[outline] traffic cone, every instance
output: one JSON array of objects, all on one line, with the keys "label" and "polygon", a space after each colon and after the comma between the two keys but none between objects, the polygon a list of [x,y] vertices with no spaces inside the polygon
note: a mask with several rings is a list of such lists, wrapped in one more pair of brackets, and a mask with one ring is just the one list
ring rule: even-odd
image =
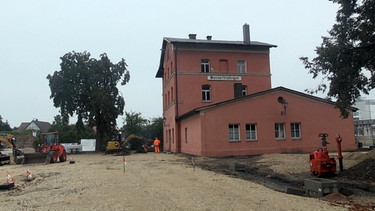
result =
[{"label": "traffic cone", "polygon": [[27,170],[27,176],[26,180],[29,181],[30,181],[34,178],[33,177],[30,170]]},{"label": "traffic cone", "polygon": [[7,182],[10,183],[14,183],[14,181],[11,175],[8,173],[7,178]]}]

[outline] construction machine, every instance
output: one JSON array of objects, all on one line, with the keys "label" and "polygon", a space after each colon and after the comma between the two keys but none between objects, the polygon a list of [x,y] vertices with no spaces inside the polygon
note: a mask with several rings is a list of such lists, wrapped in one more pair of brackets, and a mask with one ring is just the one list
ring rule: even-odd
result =
[{"label": "construction machine", "polygon": [[15,143],[15,139],[13,135],[11,134],[0,133],[0,165],[10,164],[11,158],[10,154],[13,154],[14,147]]},{"label": "construction machine", "polygon": [[[147,140],[146,138],[142,136],[138,136],[133,134],[129,135],[124,141],[122,141],[122,137],[120,133],[115,135],[114,135],[112,139],[109,141],[108,142],[105,151],[106,155],[108,153],[120,153],[118,152],[125,153],[129,153],[130,148],[129,145],[129,141],[133,139],[138,139],[143,141],[144,142]],[[144,146],[143,149],[145,150],[146,145],[142,144],[140,144]]]},{"label": "construction machine", "polygon": [[58,134],[58,132],[52,132],[48,133],[43,133],[42,135],[43,143],[38,145],[38,146],[35,152],[31,153],[25,153],[20,150],[16,151],[16,154],[14,159],[16,164],[21,164],[38,163],[42,162],[47,163],[54,163],[58,161],[63,162],[67,161],[67,156],[66,151],[64,146],[59,143]]},{"label": "construction machine", "polygon": [[336,161],[335,159],[330,157],[329,154],[327,147],[328,142],[327,141],[328,134],[326,133],[320,133],[319,136],[321,140],[322,147],[317,149],[316,151],[310,153],[309,157],[310,161],[310,171],[313,175],[321,177],[326,176],[330,176],[336,173]]}]

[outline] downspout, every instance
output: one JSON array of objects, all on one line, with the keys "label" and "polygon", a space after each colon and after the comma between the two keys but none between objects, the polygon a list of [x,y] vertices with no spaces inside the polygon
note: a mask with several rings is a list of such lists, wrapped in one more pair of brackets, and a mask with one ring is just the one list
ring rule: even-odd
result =
[{"label": "downspout", "polygon": [[[179,100],[178,95],[178,84],[177,75],[178,77],[177,68],[177,45],[175,48],[174,55],[175,63],[174,61],[175,67],[175,86],[176,98],[175,96],[176,102],[176,117],[178,117],[179,113],[178,104]],[[175,128],[176,137],[176,152],[179,153],[181,152],[180,139],[180,120],[177,120],[177,122],[175,117],[176,129]]]}]

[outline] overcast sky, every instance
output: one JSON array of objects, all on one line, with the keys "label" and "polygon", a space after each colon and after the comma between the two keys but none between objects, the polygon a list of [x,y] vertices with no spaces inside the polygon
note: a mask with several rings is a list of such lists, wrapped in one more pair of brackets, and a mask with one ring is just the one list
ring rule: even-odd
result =
[{"label": "overcast sky", "polygon": [[[315,47],[320,45],[322,36],[326,36],[334,23],[338,6],[327,0],[270,0],[266,1],[252,0],[191,0],[187,1],[167,0],[66,0],[62,1],[44,0],[7,1],[0,0],[0,65],[1,93],[0,114],[4,121],[8,121],[11,127],[17,127],[23,122],[30,122],[33,118],[52,123],[59,110],[54,108],[50,95],[50,90],[46,76],[60,69],[60,58],[66,53],[73,51],[80,52],[87,51],[98,60],[100,53],[106,53],[113,63],[117,63],[122,57],[126,60],[131,77],[130,83],[120,88],[126,102],[125,111],[140,112],[144,118],[162,117],[162,94],[161,78],[154,78],[158,68],[163,37],[187,38],[190,33],[197,34],[197,39],[204,39],[208,35],[212,35],[212,39],[242,41],[242,25],[246,23],[250,25],[251,40],[273,44],[277,46],[270,51],[272,79],[272,87],[282,86],[302,92],[307,88],[315,88],[320,83],[309,75],[299,59],[302,56],[315,57]],[[123,125],[123,117],[118,118],[119,127]]]}]

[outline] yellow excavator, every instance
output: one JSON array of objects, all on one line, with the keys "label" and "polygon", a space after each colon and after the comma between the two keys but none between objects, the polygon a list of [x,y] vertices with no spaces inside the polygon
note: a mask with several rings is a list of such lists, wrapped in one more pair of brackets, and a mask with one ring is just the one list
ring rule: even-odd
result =
[{"label": "yellow excavator", "polygon": [[16,150],[15,141],[14,135],[10,134],[1,133],[0,136],[0,165],[10,164],[11,159],[9,154],[14,154],[14,150]]},{"label": "yellow excavator", "polygon": [[[108,153],[118,153],[120,152],[125,153],[129,153],[129,150],[131,150],[127,148],[130,140],[135,139],[142,140],[144,143],[141,145],[145,145],[143,146],[146,147],[145,143],[148,139],[142,136],[139,136],[132,134],[127,137],[123,142],[121,134],[117,134],[109,141],[108,142],[105,151],[106,155]],[[147,149],[143,149],[146,151],[147,153]]]}]

